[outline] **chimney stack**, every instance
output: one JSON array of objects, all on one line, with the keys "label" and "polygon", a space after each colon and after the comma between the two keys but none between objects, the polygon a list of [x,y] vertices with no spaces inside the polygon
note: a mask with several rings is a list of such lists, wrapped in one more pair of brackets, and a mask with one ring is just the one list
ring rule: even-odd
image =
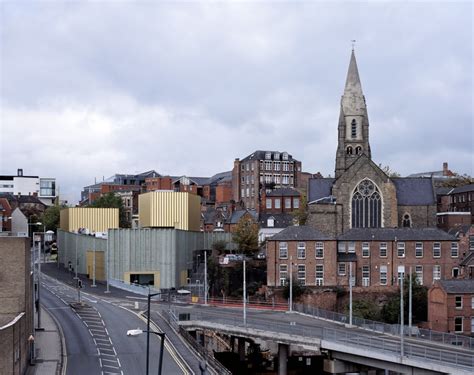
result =
[{"label": "chimney stack", "polygon": [[448,174],[448,162],[444,162],[443,165],[443,176],[447,176]]},{"label": "chimney stack", "polygon": [[22,177],[23,175],[23,169],[17,169],[17,176]]}]

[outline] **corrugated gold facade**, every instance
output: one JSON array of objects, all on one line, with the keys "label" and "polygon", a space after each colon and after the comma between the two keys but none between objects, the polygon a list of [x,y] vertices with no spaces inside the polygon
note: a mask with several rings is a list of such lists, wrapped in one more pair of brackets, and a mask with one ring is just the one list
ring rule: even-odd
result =
[{"label": "corrugated gold facade", "polygon": [[65,231],[71,232],[76,231],[80,228],[86,228],[93,232],[105,232],[110,229],[119,227],[119,208],[82,208],[78,207],[76,208],[67,208],[60,211],[60,228]]},{"label": "corrugated gold facade", "polygon": [[141,227],[150,227],[173,228],[192,231],[200,231],[200,197],[196,195],[185,192],[158,191],[141,194],[139,197],[139,223]]}]

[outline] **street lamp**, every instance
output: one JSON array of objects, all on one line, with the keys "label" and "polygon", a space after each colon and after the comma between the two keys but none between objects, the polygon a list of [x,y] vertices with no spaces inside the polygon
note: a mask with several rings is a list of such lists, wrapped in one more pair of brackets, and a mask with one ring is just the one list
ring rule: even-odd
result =
[{"label": "street lamp", "polygon": [[[41,241],[40,239],[38,246],[38,261],[37,284],[37,326],[36,330],[44,330],[41,326],[41,316],[40,301],[41,279]],[[43,226],[43,232],[33,232],[33,245],[35,249],[35,243],[35,237],[36,233],[43,233],[43,245],[44,247],[44,242],[45,226],[40,222],[36,222],[38,223],[30,223],[27,225]],[[33,260],[33,270],[34,272],[36,268],[35,265],[34,267],[35,263]]]},{"label": "street lamp", "polygon": [[243,256],[243,314],[244,326],[248,325],[247,324],[247,320],[246,301],[246,263],[245,256]]},{"label": "street lamp", "polygon": [[[150,312],[151,298],[153,297],[162,294],[159,292],[157,293],[149,293],[147,297],[147,331],[146,329],[147,336],[147,340],[146,367],[146,375],[150,374],[149,373],[149,352],[150,330]],[[163,335],[162,341],[162,345],[160,355],[160,363],[159,374],[161,374],[162,352],[162,350],[164,342],[164,337]]]},{"label": "street lamp", "polygon": [[[147,365],[146,374],[148,375],[149,373],[148,365],[149,347],[149,334],[152,333],[158,335],[160,338],[161,343],[160,348],[160,356],[158,374],[161,375],[162,373],[163,353],[164,349],[165,333],[158,332],[154,331],[150,331],[149,329],[145,331],[142,330],[137,328],[137,329],[128,330],[127,332],[127,336],[137,336],[145,332],[147,333]],[[156,293],[159,294],[161,293]]]}]

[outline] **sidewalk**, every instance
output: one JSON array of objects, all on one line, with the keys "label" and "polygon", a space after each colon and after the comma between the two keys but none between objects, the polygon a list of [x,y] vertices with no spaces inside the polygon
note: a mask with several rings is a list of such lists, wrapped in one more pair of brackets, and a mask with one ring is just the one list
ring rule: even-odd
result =
[{"label": "sidewalk", "polygon": [[63,359],[62,354],[65,349],[63,346],[62,334],[59,328],[48,311],[41,307],[42,317],[42,325],[45,330],[37,331],[35,332],[36,364],[29,367],[26,373],[28,375],[58,375],[62,374]]}]

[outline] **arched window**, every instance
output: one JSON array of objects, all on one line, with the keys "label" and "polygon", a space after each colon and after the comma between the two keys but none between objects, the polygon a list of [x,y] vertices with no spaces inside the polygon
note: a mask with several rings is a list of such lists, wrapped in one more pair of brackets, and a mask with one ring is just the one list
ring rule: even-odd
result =
[{"label": "arched window", "polygon": [[351,155],[353,154],[353,150],[351,146],[348,146],[346,149],[346,153],[347,155]]},{"label": "arched window", "polygon": [[407,212],[405,215],[404,213],[402,225],[403,227],[407,227],[410,228],[411,226],[411,218],[409,214]]},{"label": "arched window", "polygon": [[362,151],[362,150],[361,146],[357,146],[355,149],[355,153],[356,155],[360,155]]},{"label": "arched window", "polygon": [[378,189],[372,181],[366,179],[361,181],[354,191],[352,198],[352,228],[376,228],[382,226],[382,208],[381,195]]},{"label": "arched window", "polygon": [[357,124],[355,119],[353,119],[351,123],[351,137],[353,138],[357,138]]}]

